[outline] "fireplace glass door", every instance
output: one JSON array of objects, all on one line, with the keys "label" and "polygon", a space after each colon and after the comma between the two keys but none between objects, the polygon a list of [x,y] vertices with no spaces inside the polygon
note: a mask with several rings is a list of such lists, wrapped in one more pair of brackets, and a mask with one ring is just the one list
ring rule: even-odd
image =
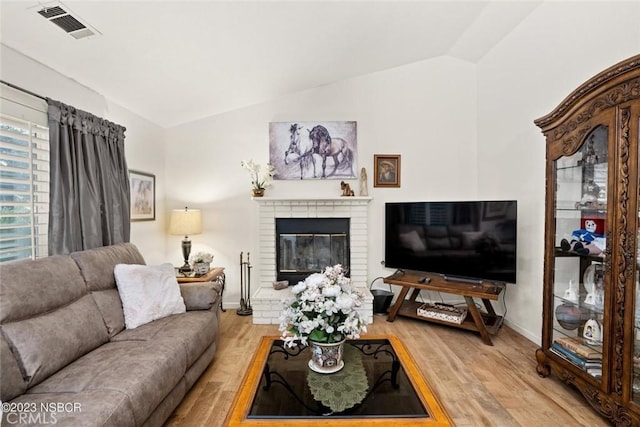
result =
[{"label": "fireplace glass door", "polygon": [[346,256],[347,242],[347,237],[346,233],[329,234],[319,234],[310,233],[306,234],[281,234],[279,237],[279,248],[280,252],[279,271],[283,273],[309,273],[319,272],[327,266],[338,264],[348,265]]},{"label": "fireplace glass door", "polygon": [[288,280],[290,285],[294,285],[311,274],[322,271],[325,267],[340,264],[344,267],[348,276],[350,265],[350,218],[325,218],[317,217],[315,218],[276,218],[276,274],[277,280]]}]

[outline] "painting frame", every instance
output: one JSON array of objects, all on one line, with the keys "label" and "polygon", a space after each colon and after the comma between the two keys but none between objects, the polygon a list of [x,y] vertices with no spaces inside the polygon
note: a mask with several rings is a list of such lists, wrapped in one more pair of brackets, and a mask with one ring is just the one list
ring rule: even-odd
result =
[{"label": "painting frame", "polygon": [[401,154],[374,154],[374,187],[391,188],[399,188],[401,180]]},{"label": "painting frame", "polygon": [[155,175],[150,173],[134,170],[129,170],[130,196],[130,218],[131,222],[146,221],[155,221],[156,217],[156,194]]},{"label": "painting frame", "polygon": [[319,180],[330,179],[341,180],[356,179],[358,175],[358,165],[357,122],[352,120],[341,121],[277,121],[269,123],[269,163],[274,167],[274,180]]}]

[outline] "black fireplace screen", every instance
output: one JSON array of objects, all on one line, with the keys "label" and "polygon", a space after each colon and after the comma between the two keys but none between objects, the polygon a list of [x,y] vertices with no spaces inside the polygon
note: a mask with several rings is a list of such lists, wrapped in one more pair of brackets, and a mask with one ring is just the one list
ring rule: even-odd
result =
[{"label": "black fireplace screen", "polygon": [[280,234],[279,239],[280,260],[279,261],[279,271],[284,273],[297,272],[311,273],[320,271],[325,267],[330,265],[341,264],[344,266],[348,266],[346,254],[347,244],[347,237],[346,233],[339,233],[337,234]]},{"label": "black fireplace screen", "polygon": [[325,267],[337,264],[341,264],[348,272],[350,261],[350,239],[349,234],[350,222],[349,218],[276,218],[276,252],[277,280],[288,280],[290,285],[294,285],[312,273],[322,271]]}]

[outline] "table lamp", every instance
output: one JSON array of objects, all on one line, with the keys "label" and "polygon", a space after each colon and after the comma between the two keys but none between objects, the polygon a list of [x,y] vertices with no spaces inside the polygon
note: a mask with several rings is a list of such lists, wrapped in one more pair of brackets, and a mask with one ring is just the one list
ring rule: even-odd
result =
[{"label": "table lamp", "polygon": [[188,273],[191,271],[191,267],[189,263],[189,257],[191,250],[191,242],[188,237],[188,235],[200,234],[202,231],[202,226],[201,211],[185,207],[184,209],[176,209],[172,211],[170,222],[169,233],[175,235],[185,235],[181,246],[184,259],[184,265],[178,269],[180,273]]}]

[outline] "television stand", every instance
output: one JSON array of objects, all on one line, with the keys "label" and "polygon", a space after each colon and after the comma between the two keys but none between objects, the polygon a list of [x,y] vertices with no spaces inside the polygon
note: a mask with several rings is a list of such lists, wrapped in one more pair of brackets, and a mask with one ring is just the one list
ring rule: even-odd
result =
[{"label": "television stand", "polygon": [[[402,287],[394,305],[390,308],[387,319],[388,322],[393,322],[398,315],[451,326],[480,333],[483,342],[488,345],[493,345],[489,334],[495,335],[503,324],[503,317],[496,314],[491,303],[492,300],[498,300],[506,285],[502,283],[484,282],[478,283],[454,282],[452,278],[446,279],[440,275],[418,272],[405,272],[401,274],[396,273],[383,279],[385,283]],[[463,296],[467,305],[468,314],[461,324],[434,318],[429,318],[418,315],[417,310],[423,303],[416,300],[421,290],[435,291]],[[480,298],[487,313],[481,313],[476,306],[473,298]],[[430,282],[422,283],[418,280],[424,276],[431,278]],[[410,290],[412,291],[408,300],[405,299]]]}]

